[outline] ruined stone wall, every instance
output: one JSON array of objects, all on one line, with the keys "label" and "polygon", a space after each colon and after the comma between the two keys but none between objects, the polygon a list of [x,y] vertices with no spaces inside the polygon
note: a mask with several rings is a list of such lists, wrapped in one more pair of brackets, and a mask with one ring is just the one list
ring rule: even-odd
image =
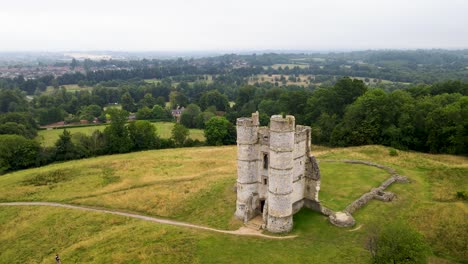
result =
[{"label": "ruined stone wall", "polygon": [[319,197],[318,196],[320,188],[320,172],[317,161],[316,160],[314,156],[308,156],[306,164],[305,181],[304,198],[314,201],[319,201]]},{"label": "ruined stone wall", "polygon": [[[267,199],[268,187],[267,189],[269,179],[268,172],[268,167],[266,170],[264,167],[264,154],[268,155],[268,162],[270,158],[269,149],[269,127],[260,127],[258,135],[258,151],[257,155],[258,161],[257,167],[258,165],[258,191],[260,199]],[[266,179],[267,184],[264,183]]]},{"label": "ruined stone wall", "polygon": [[308,134],[310,131],[309,127],[298,125],[295,127],[294,144],[294,149],[293,154],[294,158],[293,171],[293,189],[292,202],[295,203],[302,200],[304,198],[305,180],[305,171],[306,161],[308,154],[309,145],[308,140],[309,139]]}]

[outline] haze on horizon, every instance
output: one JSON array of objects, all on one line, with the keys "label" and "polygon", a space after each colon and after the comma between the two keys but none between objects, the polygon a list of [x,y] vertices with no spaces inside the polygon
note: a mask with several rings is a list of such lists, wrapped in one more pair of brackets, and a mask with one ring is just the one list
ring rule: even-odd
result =
[{"label": "haze on horizon", "polygon": [[124,1],[120,0],[104,0],[98,1],[84,0],[71,2],[59,0],[18,0],[0,2],[0,51],[59,51],[74,50],[78,51],[95,50],[136,51],[203,51],[282,50],[332,50],[446,48],[451,49],[468,48],[468,1],[462,0],[380,0],[292,0],[288,1],[248,0],[227,1],[215,0],[190,1],[186,0],[157,1],[145,0]]}]

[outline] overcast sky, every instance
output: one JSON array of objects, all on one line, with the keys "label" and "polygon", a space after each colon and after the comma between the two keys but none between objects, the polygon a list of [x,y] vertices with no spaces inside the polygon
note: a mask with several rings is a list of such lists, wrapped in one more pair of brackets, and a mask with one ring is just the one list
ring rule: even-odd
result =
[{"label": "overcast sky", "polygon": [[0,0],[0,51],[28,50],[35,51],[98,50],[133,51],[231,51],[276,49],[299,50],[401,49],[430,48],[468,48],[468,0],[286,0],[282,1],[268,0],[133,0],[129,1],[113,0]]}]

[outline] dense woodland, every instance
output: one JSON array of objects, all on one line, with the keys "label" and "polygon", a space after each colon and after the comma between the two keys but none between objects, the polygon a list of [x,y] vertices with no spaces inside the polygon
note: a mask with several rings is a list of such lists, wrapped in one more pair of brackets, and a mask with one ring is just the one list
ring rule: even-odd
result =
[{"label": "dense woodland", "polygon": [[[233,55],[196,59],[121,61],[72,61],[69,67],[84,66],[88,68],[113,65],[120,69],[89,71],[85,74],[72,72],[58,77],[48,76],[27,80],[21,77],[0,80],[0,172],[45,164],[52,162],[105,154],[120,153],[146,149],[202,145],[187,138],[187,128],[205,128],[206,145],[235,144],[235,119],[259,110],[262,125],[268,125],[269,117],[274,114],[290,114],[296,116],[296,123],[312,126],[312,143],[330,146],[350,146],[377,144],[403,149],[434,153],[468,154],[468,51],[374,51],[320,54],[285,54]],[[81,120],[111,122],[103,132],[97,131],[91,135],[70,134],[66,129],[53,148],[42,147],[34,139],[40,126],[62,121],[73,123]],[[160,139],[149,121],[174,121],[170,110],[176,107],[184,107],[179,124],[174,127],[172,139]],[[279,76],[273,81],[262,81],[262,76]],[[128,113],[134,113],[138,121],[128,122]],[[79,89],[69,90],[65,85],[77,84]],[[123,110],[110,107],[119,104]],[[300,77],[311,76],[304,82]],[[249,82],[253,78],[258,81]]]}]

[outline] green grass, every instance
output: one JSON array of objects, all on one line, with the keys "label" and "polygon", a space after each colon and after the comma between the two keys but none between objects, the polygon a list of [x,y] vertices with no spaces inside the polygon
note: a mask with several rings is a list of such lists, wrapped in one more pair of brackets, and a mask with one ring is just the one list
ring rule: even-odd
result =
[{"label": "green grass", "polygon": [[[40,130],[36,139],[37,141],[45,146],[50,146],[54,145],[58,138],[63,133],[63,129],[53,129],[49,130]],[[175,123],[167,122],[157,122],[152,124],[156,127],[157,134],[162,138],[171,138],[171,130]],[[95,130],[99,130],[103,131],[106,125],[97,125],[95,126],[74,127],[68,129],[72,134],[77,133],[81,133],[89,135]],[[205,140],[203,130],[199,129],[189,129],[190,133],[189,137],[195,140],[196,139],[203,141]]]},{"label": "green grass", "polygon": [[[85,86],[81,87],[76,84],[71,84],[67,85],[62,85],[59,87],[63,87],[65,88],[67,92],[73,92],[73,93],[77,91],[88,91],[92,90],[93,87],[89,86]],[[53,86],[48,86],[45,92],[47,93],[51,93],[55,90]]]},{"label": "green grass", "polygon": [[[373,200],[353,215],[361,228],[355,231],[333,226],[320,214],[304,209],[294,216],[295,225],[292,233],[299,236],[291,240],[275,240],[227,235],[159,224],[118,216],[60,208],[36,207],[0,207],[0,263],[50,263],[57,251],[61,255],[64,263],[304,263],[368,263],[371,257],[364,247],[367,235],[373,225],[381,226],[402,219],[422,233],[434,252],[429,263],[458,263],[468,259],[466,248],[468,239],[467,221],[468,207],[466,201],[455,198],[458,191],[467,191],[468,158],[446,155],[434,155],[400,151],[398,156],[390,156],[387,148],[379,146],[330,149],[313,146],[313,152],[319,159],[355,159],[366,160],[393,167],[401,174],[410,177],[410,184],[394,184],[388,189],[398,195],[394,201],[387,203]],[[108,156],[54,164],[40,168],[24,170],[0,176],[0,201],[53,201],[109,208],[168,218],[225,229],[236,229],[242,224],[233,218],[236,195],[232,189],[236,179],[236,146],[157,150]],[[388,177],[384,171],[362,165],[320,162],[322,177],[320,198],[326,206],[341,209],[349,202]]]},{"label": "green grass", "polygon": [[345,207],[365,193],[378,186],[391,176],[387,172],[377,168],[359,164],[335,163],[321,162],[320,167],[322,180],[321,181],[320,199],[324,206],[336,211],[343,210]]},{"label": "green grass", "polygon": [[[206,80],[201,80],[203,79],[197,80],[201,82],[206,82],[208,84],[213,83],[213,80],[214,76],[212,75],[205,75],[204,76],[209,78]],[[155,84],[161,83],[163,81],[160,79],[145,79],[144,81],[148,83]],[[173,87],[175,87],[179,85],[181,83],[177,81],[172,81],[171,83]],[[195,83],[196,82],[186,82],[191,85]]]},{"label": "green grass", "polygon": [[[302,69],[310,67],[309,66],[308,64],[300,63],[295,63],[293,64],[277,64],[271,65],[272,68],[275,69],[279,69],[277,68],[282,67],[284,69],[285,67],[289,67],[291,69],[295,68],[293,67],[298,67]],[[266,69],[270,66],[264,66],[265,70]]]}]

